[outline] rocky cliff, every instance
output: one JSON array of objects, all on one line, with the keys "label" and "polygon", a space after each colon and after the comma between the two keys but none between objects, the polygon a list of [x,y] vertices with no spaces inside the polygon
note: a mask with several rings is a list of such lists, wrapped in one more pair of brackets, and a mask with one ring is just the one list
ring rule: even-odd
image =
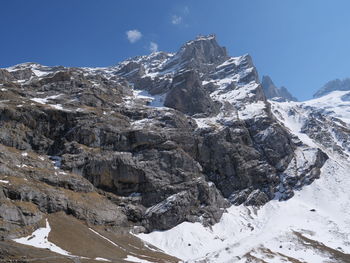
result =
[{"label": "rocky cliff", "polygon": [[[294,190],[312,182],[318,177],[327,155],[320,150],[310,148],[289,132],[271,112],[271,106],[266,98],[255,67],[250,56],[230,57],[224,48],[218,45],[214,35],[199,37],[184,44],[176,54],[161,52],[129,59],[111,67],[101,68],[82,68],[48,67],[33,63],[20,64],[0,71],[0,177],[1,221],[0,236],[5,240],[23,235],[38,227],[39,222],[49,214],[60,212],[96,226],[133,228],[144,232],[169,229],[185,221],[198,222],[207,225],[217,222],[226,208],[232,204],[262,206],[272,199],[284,200],[293,196]],[[303,162],[296,161],[307,151],[309,158]]]}]

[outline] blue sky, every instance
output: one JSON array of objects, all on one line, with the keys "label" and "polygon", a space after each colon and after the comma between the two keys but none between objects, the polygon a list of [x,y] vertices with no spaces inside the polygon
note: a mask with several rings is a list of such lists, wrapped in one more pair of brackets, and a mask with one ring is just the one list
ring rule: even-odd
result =
[{"label": "blue sky", "polygon": [[[1,4],[0,17],[1,29],[0,50],[0,67],[5,67],[24,62],[32,61],[47,65],[82,66],[109,66],[131,56],[141,55],[150,53],[150,48],[174,52],[185,42],[192,39],[197,35],[215,33],[220,44],[227,47],[230,55],[237,56],[247,53],[251,54],[260,76],[269,74],[278,86],[284,85],[297,97],[302,100],[310,98],[315,91],[328,81],[337,78],[350,77],[350,0],[344,0],[200,0],[179,0],[175,1],[157,0],[130,0],[126,1],[108,0],[3,0]],[[128,40],[126,31],[131,31]]]}]

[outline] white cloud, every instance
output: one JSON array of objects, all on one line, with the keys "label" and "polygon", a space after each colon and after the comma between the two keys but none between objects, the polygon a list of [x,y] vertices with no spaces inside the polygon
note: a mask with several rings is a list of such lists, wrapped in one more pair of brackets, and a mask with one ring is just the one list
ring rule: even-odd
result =
[{"label": "white cloud", "polygon": [[158,44],[154,42],[150,42],[150,47],[149,48],[151,52],[157,52],[158,50]]},{"label": "white cloud", "polygon": [[172,24],[176,25],[181,24],[183,20],[182,16],[174,15],[173,15],[171,20]]},{"label": "white cloud", "polygon": [[173,25],[177,25],[182,24],[184,23],[184,19],[189,15],[190,11],[190,10],[188,6],[184,6],[180,11],[179,9],[179,13],[171,16],[171,22]]},{"label": "white cloud", "polygon": [[185,6],[183,12],[185,15],[189,14],[190,10],[189,12],[189,7],[187,6]]},{"label": "white cloud", "polygon": [[135,29],[136,30],[130,30],[126,32],[127,37],[130,43],[134,43],[141,39],[142,35],[143,34],[139,31]]}]

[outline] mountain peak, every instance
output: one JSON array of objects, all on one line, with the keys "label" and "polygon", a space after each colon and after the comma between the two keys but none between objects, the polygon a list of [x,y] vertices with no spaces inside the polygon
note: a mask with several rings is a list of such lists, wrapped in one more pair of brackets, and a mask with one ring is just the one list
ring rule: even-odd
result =
[{"label": "mountain peak", "polygon": [[274,85],[274,84],[270,76],[266,75],[263,75],[262,78],[263,83],[264,81],[270,83]]},{"label": "mountain peak", "polygon": [[346,78],[342,80],[338,79],[333,80],[328,82],[312,96],[315,98],[318,98],[328,94],[332,92],[337,90],[340,91],[345,91],[350,90],[350,78]]},{"label": "mountain peak", "polygon": [[290,94],[286,87],[282,86],[281,88],[277,88],[275,84],[274,84],[272,80],[269,76],[266,75],[262,77],[262,84],[264,91],[265,95],[268,99],[272,99],[282,101],[297,101],[297,99]]},{"label": "mountain peak", "polygon": [[205,36],[199,35],[193,40],[186,42],[180,49],[178,53],[183,60],[192,60],[190,59],[197,60],[198,62],[209,63],[216,63],[223,60],[227,58],[227,52],[225,47],[221,47],[217,42],[215,35],[209,35]]},{"label": "mountain peak", "polygon": [[198,34],[194,40],[189,40],[191,41],[186,42],[186,44],[193,42],[200,41],[208,41],[215,40],[216,42],[216,36],[215,34],[203,35],[199,34],[199,36]]}]

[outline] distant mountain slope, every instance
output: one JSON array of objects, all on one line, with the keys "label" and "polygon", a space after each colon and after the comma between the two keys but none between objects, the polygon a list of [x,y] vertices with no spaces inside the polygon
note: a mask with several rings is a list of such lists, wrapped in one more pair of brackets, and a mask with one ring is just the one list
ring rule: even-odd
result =
[{"label": "distant mountain slope", "polygon": [[330,81],[327,83],[313,95],[314,98],[318,98],[322,96],[326,95],[333,91],[349,91],[350,89],[350,78],[346,78],[342,80],[338,79],[337,79]]},{"label": "distant mountain slope", "polygon": [[272,99],[280,101],[297,101],[297,98],[293,97],[287,89],[283,86],[281,88],[277,88],[270,77],[268,76],[263,76],[262,81],[262,85],[265,95],[267,99]]}]

